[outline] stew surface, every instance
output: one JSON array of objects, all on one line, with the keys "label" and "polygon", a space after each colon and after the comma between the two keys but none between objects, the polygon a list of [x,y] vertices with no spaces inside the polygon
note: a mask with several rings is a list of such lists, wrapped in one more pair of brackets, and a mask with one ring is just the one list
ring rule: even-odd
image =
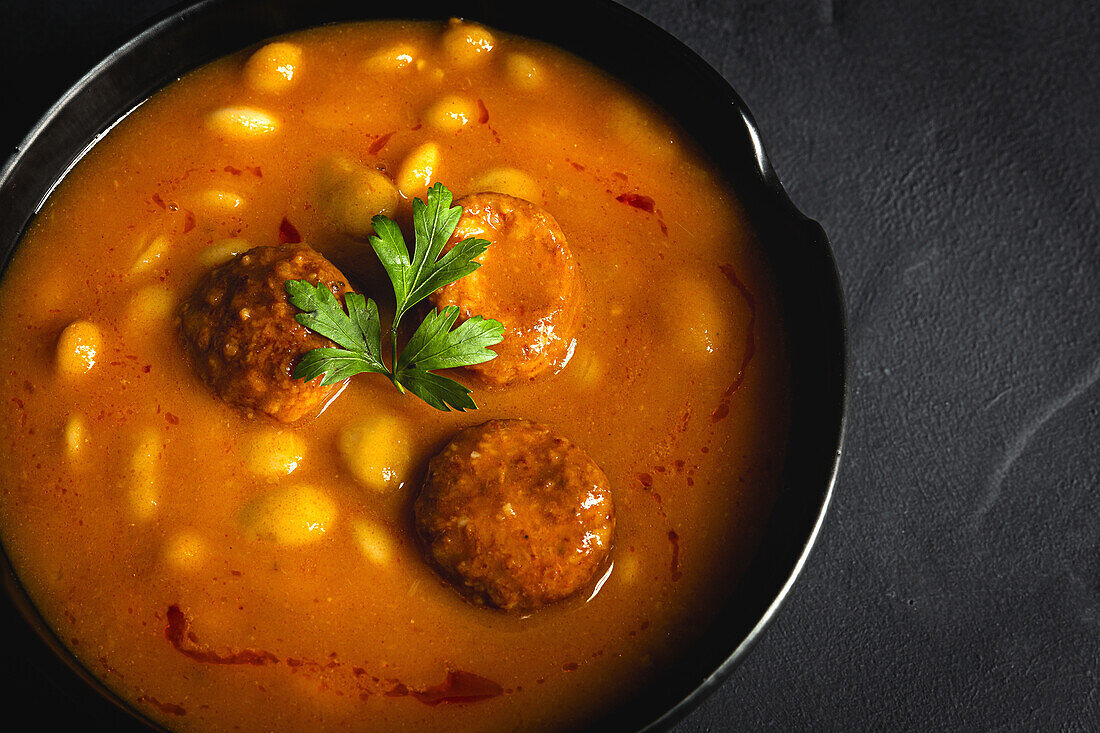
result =
[{"label": "stew surface", "polygon": [[[19,577],[57,635],[84,665],[149,719],[179,730],[541,731],[573,728],[635,693],[708,622],[751,558],[775,496],[789,416],[784,337],[768,269],[743,211],[712,166],[662,113],[618,82],[562,50],[467,23],[372,22],[313,29],[210,63],[155,94],[105,135],[59,185],[27,232],[0,286],[0,532]],[[366,239],[373,213],[395,217],[412,243],[411,200],[438,180],[460,196],[492,190],[536,202],[559,224],[576,265],[576,338],[539,377],[497,386],[466,372],[450,375],[472,386],[478,411],[441,413],[377,375],[355,376],[318,417],[286,424],[225,405],[200,379],[180,338],[179,308],[210,268],[253,246],[302,241],[324,255],[390,317],[394,295]],[[524,616],[472,604],[426,562],[413,528],[412,507],[430,461],[460,430],[493,419],[527,419],[568,438],[606,473],[616,512],[610,570],[579,594]],[[521,300],[544,282],[518,265],[510,296]]]}]

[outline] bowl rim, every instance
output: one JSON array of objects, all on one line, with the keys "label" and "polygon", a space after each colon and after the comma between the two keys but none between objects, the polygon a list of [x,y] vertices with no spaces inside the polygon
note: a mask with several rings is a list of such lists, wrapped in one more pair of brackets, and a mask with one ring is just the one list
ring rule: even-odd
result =
[{"label": "bowl rim", "polygon": [[[797,209],[773,168],[754,117],[731,83],[682,40],[636,11],[611,0],[595,0],[606,12],[614,13],[657,36],[689,66],[691,73],[705,78],[711,86],[721,91],[751,140],[760,194],[781,212],[804,227],[807,238],[815,240],[824,264],[822,276],[833,311],[831,315],[836,394],[829,396],[835,403],[836,421],[824,439],[831,452],[820,502],[814,509],[813,523],[781,588],[738,645],[727,654],[722,662],[665,712],[636,730],[646,733],[668,730],[726,681],[764,634],[801,576],[820,535],[834,495],[849,420],[851,359],[847,310],[833,249],[821,225]],[[246,0],[182,0],[145,20],[131,35],[66,89],[32,126],[0,168],[0,192],[7,191],[28,154],[59,120],[61,114],[115,65],[160,36],[211,9],[250,2]],[[154,729],[166,730],[125,701],[84,666],[60,640],[56,632],[43,618],[17,576],[4,547],[0,543],[0,582],[19,613],[69,671],[135,720]],[[104,128],[97,132],[50,184],[23,223],[0,268],[3,274],[24,232],[59,183],[98,141],[143,101],[173,81],[171,77],[156,86]],[[361,21],[422,17],[408,13],[381,16],[377,7],[363,7]],[[280,31],[279,35],[317,26],[350,21],[338,20]],[[189,66],[184,73],[226,54],[221,53]],[[489,7],[502,4],[499,0],[481,0],[473,5]],[[598,63],[584,59],[624,83],[623,79]],[[664,109],[672,119],[681,122],[675,111]],[[459,16],[479,20],[478,13]],[[580,56],[574,49],[564,48],[569,53]],[[255,42],[236,46],[242,50]],[[300,0],[285,0],[292,5]],[[529,35],[510,30],[515,35]],[[746,215],[752,220],[748,205]],[[450,4],[463,5],[462,0]]]}]

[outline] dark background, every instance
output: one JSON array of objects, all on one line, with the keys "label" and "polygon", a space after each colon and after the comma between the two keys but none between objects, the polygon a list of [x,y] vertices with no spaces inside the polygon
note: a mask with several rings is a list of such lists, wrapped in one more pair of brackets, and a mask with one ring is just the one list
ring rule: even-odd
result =
[{"label": "dark background", "polygon": [[[816,550],[775,623],[729,681],[676,730],[1100,730],[1100,230],[1100,6],[1090,1],[991,0],[975,3],[908,1],[626,0],[637,10],[683,40],[726,77],[753,110],[774,164],[796,203],[830,233],[846,290],[852,346],[850,425],[836,495]],[[1,0],[0,61],[5,91],[0,137],[2,159],[65,88],[172,0]],[[12,659],[15,676],[0,696],[6,710],[40,708],[46,730],[65,719],[65,707],[36,670]]]}]

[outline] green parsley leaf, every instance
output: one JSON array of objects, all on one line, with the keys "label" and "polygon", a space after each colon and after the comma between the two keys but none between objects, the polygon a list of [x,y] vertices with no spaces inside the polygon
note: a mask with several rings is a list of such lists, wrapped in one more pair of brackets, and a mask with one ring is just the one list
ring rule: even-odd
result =
[{"label": "green parsley leaf", "polygon": [[363,352],[376,365],[385,368],[381,358],[381,328],[377,305],[358,293],[348,293],[345,297],[348,313],[344,312],[332,292],[323,284],[312,285],[304,280],[292,280],[285,283],[290,303],[304,312],[295,315],[295,319],[303,326],[335,342],[345,349]]},{"label": "green parsley leaf", "polygon": [[379,367],[359,353],[349,350],[330,348],[317,348],[306,353],[295,367],[292,377],[309,381],[323,375],[321,385],[326,386],[337,383],[360,373],[377,373],[388,374],[388,370]]},{"label": "green parsley leaf", "polygon": [[470,318],[452,330],[459,311],[456,306],[448,306],[442,311],[433,311],[426,316],[401,353],[396,371],[399,380],[404,371],[414,369],[426,371],[478,364],[495,358],[496,354],[486,347],[499,343],[503,338],[503,325],[498,321],[486,320],[480,316]]},{"label": "green parsley leaf", "polygon": [[405,241],[396,223],[381,214],[371,221],[376,233],[370,237],[370,242],[393,284],[396,302],[394,329],[408,310],[439,288],[456,281],[476,270],[481,265],[474,260],[488,248],[489,242],[485,240],[468,238],[458,243],[441,258],[440,253],[457,226],[462,210],[460,206],[451,207],[453,197],[450,191],[439,182],[427,191],[426,203],[418,198],[413,201],[413,216],[415,235],[414,251],[411,260]]},{"label": "green parsley leaf", "polygon": [[452,408],[461,412],[472,409],[476,409],[476,405],[470,396],[471,390],[458,382],[432,373],[416,369],[411,369],[404,372],[401,376],[401,382],[404,387],[436,409],[449,412]]},{"label": "green parsley leaf", "polygon": [[504,325],[475,315],[454,328],[459,312],[455,305],[427,314],[398,357],[398,325],[403,315],[435,290],[470,274],[481,265],[474,260],[489,247],[489,242],[471,237],[455,245],[446,255],[439,256],[457,226],[462,210],[460,206],[451,207],[452,192],[438,183],[428,190],[425,202],[417,198],[413,203],[415,242],[412,258],[398,225],[383,215],[372,220],[376,234],[369,239],[393,285],[397,310],[391,327],[391,367],[386,366],[382,353],[381,325],[376,302],[353,292],[345,296],[346,311],[329,289],[321,284],[313,285],[303,280],[289,280],[285,284],[290,303],[301,310],[294,318],[303,326],[335,342],[340,348],[323,347],[306,352],[293,371],[293,378],[311,380],[322,376],[322,385],[330,385],[360,373],[384,373],[401,392],[407,390],[441,411],[477,409],[468,387],[432,371],[484,363],[497,355],[487,347],[502,342]]}]

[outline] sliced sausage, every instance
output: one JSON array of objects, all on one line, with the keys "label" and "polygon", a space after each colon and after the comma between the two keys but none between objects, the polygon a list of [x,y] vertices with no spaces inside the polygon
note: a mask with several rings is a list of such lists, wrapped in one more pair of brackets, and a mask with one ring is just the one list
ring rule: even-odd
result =
[{"label": "sliced sausage", "polygon": [[482,266],[473,273],[435,292],[431,298],[439,309],[453,304],[459,308],[461,321],[475,315],[500,321],[506,327],[503,342],[491,348],[499,355],[495,359],[467,368],[491,385],[504,386],[533,379],[560,369],[570,357],[576,329],[580,291],[574,258],[559,226],[552,216],[536,204],[500,193],[477,193],[459,200],[464,212],[444,251],[472,236],[492,243],[479,260]]},{"label": "sliced sausage", "polygon": [[428,474],[414,505],[415,525],[430,561],[463,592],[475,601],[509,611],[527,612],[565,598],[590,585],[607,560],[611,548],[615,522],[611,490],[605,474],[582,449],[544,427],[525,420],[495,420],[462,431],[430,462]]},{"label": "sliced sausage", "polygon": [[319,378],[308,382],[292,379],[293,368],[304,352],[334,344],[297,323],[294,317],[297,309],[288,302],[285,287],[286,280],[303,279],[315,284],[322,282],[339,298],[351,290],[343,274],[315,250],[304,244],[286,244],[275,247],[256,247],[209,271],[182,306],[180,313],[181,334],[200,378],[224,401],[249,413],[262,413],[286,424],[315,414],[343,384],[321,387]]}]

